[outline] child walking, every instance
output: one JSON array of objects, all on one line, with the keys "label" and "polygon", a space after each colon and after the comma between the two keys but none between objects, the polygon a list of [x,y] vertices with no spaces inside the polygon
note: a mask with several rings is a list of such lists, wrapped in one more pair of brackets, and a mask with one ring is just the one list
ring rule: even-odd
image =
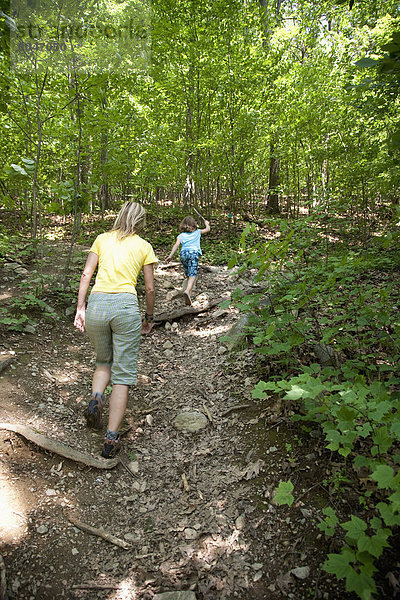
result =
[{"label": "child walking", "polygon": [[181,232],[178,236],[174,245],[166,261],[169,262],[177,250],[180,244],[183,244],[180,253],[180,257],[185,274],[187,278],[187,285],[184,294],[186,304],[191,306],[191,294],[197,275],[199,259],[202,254],[200,243],[201,235],[210,232],[210,222],[204,219],[205,229],[199,229],[197,223],[193,217],[189,216],[184,218],[180,224],[180,228]]}]

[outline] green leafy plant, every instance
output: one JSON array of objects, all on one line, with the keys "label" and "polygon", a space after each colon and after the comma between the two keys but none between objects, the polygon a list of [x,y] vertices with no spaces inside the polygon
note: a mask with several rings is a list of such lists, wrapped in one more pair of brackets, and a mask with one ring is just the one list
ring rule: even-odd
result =
[{"label": "green leafy plant", "polygon": [[274,492],[274,502],[279,505],[286,505],[291,506],[294,501],[294,497],[291,492],[293,491],[294,487],[290,480],[286,482],[281,481],[278,486]]}]

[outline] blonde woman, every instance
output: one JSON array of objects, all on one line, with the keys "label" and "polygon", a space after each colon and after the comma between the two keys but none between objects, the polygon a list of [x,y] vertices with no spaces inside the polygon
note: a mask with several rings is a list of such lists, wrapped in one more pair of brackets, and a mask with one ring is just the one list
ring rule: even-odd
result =
[{"label": "blonde woman", "polygon": [[[137,382],[137,359],[141,334],[151,333],[155,295],[153,265],[158,262],[151,244],[139,236],[145,222],[145,211],[141,205],[135,202],[126,202],[122,207],[111,230],[98,236],[92,245],[81,277],[74,325],[78,330],[87,332],[96,353],[96,367],[92,382],[92,396],[84,414],[89,427],[102,429],[103,395],[110,380],[112,384],[108,423],[102,454],[103,458],[113,458],[120,447],[119,429],[127,406],[129,387]],[[143,269],[146,298],[146,310],[143,324],[140,315],[136,290],[137,277]],[[96,268],[98,269],[96,279],[89,298],[87,308],[85,306],[89,285]]]}]

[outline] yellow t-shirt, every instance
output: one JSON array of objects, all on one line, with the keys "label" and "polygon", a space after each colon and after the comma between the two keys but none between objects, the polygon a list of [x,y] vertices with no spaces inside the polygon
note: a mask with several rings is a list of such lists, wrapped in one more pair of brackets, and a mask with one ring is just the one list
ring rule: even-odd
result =
[{"label": "yellow t-shirt", "polygon": [[99,235],[94,242],[90,250],[99,256],[98,269],[95,284],[92,289],[92,292],[119,293],[123,292],[136,294],[136,286],[138,276],[143,266],[159,262],[150,243],[135,234],[119,240],[117,231],[111,231]]}]

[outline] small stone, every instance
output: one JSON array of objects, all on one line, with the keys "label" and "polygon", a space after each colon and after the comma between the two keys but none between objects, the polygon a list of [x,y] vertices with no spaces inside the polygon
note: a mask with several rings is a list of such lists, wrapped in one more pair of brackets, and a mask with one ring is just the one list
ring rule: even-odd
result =
[{"label": "small stone", "polygon": [[177,330],[179,326],[177,322],[172,323],[172,327],[171,325],[172,330]]},{"label": "small stone", "polygon": [[47,489],[46,491],[46,495],[49,496],[56,496],[57,494],[56,490],[52,489]]},{"label": "small stone", "polygon": [[305,579],[309,576],[310,572],[310,567],[306,566],[302,567],[297,567],[293,569],[291,569],[290,574],[294,575],[296,578],[301,579]]},{"label": "small stone", "polygon": [[139,462],[137,461],[130,461],[127,465],[128,469],[134,474],[138,474],[140,469],[139,468]]},{"label": "small stone", "polygon": [[171,330],[171,324],[168,322],[166,322],[164,328],[165,326],[165,330]]},{"label": "small stone", "polygon": [[131,532],[133,533],[128,533],[124,534],[124,539],[130,542],[136,542],[140,541],[140,537],[135,533]]},{"label": "small stone", "polygon": [[174,425],[178,430],[191,432],[195,432],[206,427],[208,423],[207,417],[203,414],[196,411],[192,411],[190,412],[183,412],[177,415],[173,422]]},{"label": "small stone", "polygon": [[198,535],[199,535],[197,531],[193,528],[186,528],[184,531],[185,539],[188,540],[192,540],[197,539]]},{"label": "small stone", "polygon": [[173,343],[169,340],[167,340],[163,345],[163,347],[165,350],[172,349],[173,347]]},{"label": "small stone", "polygon": [[154,421],[154,419],[152,415],[151,414],[147,414],[149,415],[146,415],[146,421],[149,426],[152,426]]},{"label": "small stone", "polygon": [[242,515],[241,515],[236,519],[235,524],[236,529],[241,530],[243,530],[245,525],[245,517]]},{"label": "small stone", "polygon": [[45,525],[41,525],[37,527],[37,532],[42,535],[47,533],[48,531],[48,527]]},{"label": "small stone", "polygon": [[79,554],[79,552],[77,548],[73,548],[71,552],[72,552],[72,556],[73,554],[74,556],[78,554]]},{"label": "small stone", "polygon": [[226,347],[224,346],[220,346],[218,350],[218,354],[221,355],[225,354],[228,351]]},{"label": "small stone", "polygon": [[257,574],[256,572],[253,578],[253,582],[257,582],[258,581],[262,578],[263,574],[263,572],[262,571],[258,571]]},{"label": "small stone", "polygon": [[164,351],[164,356],[168,359],[173,359],[174,357],[174,352],[171,350],[168,349]]},{"label": "small stone", "polygon": [[26,333],[36,334],[36,328],[29,324],[25,326],[23,331]]},{"label": "small stone", "polygon": [[257,571],[263,568],[263,564],[261,563],[254,563],[252,566],[252,568],[256,571]]}]

